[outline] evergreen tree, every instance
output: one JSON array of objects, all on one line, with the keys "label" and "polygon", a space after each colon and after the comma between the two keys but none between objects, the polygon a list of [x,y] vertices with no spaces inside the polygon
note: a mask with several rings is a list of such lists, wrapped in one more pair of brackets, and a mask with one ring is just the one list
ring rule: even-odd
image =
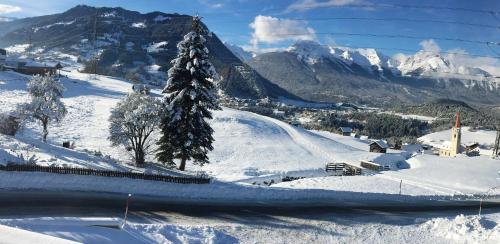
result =
[{"label": "evergreen tree", "polygon": [[43,130],[43,134],[42,138],[44,142],[46,142],[48,131],[48,126],[51,121],[59,122],[67,113],[64,103],[60,99],[64,93],[64,88],[60,82],[53,76],[48,74],[44,76],[35,75],[28,83],[28,89],[31,99],[30,103],[24,105],[23,112],[29,118],[37,120],[42,124]]},{"label": "evergreen tree", "polygon": [[220,109],[216,97],[212,94],[215,87],[213,82],[219,78],[208,58],[208,49],[203,45],[206,41],[203,35],[205,31],[199,17],[193,17],[192,31],[185,35],[182,41],[177,44],[178,56],[171,62],[173,66],[169,69],[167,83],[163,91],[165,112],[160,125],[162,133],[159,143],[157,159],[165,164],[175,165],[174,160],[180,160],[179,170],[185,170],[186,162],[191,159],[195,164],[203,165],[208,162],[207,153],[213,149],[213,130],[205,119],[213,119],[210,110]]}]

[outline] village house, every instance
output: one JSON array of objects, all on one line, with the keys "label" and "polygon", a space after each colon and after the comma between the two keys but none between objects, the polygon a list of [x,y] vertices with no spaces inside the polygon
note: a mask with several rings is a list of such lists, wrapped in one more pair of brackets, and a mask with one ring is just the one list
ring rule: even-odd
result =
[{"label": "village house", "polygon": [[273,109],[273,115],[276,117],[281,118],[285,118],[286,116],[285,111],[280,110],[276,109]]},{"label": "village house", "polygon": [[369,144],[370,150],[370,152],[381,153],[386,153],[388,148],[389,148],[389,145],[385,142],[381,140],[376,140],[378,141],[373,141],[373,142]]},{"label": "village house", "polygon": [[41,63],[33,61],[25,60],[7,60],[6,63],[5,68],[24,74],[31,75],[44,75],[49,74],[54,75],[58,73],[63,67],[60,63]]},{"label": "village house", "polygon": [[456,155],[461,153],[461,128],[460,113],[458,112],[457,111],[455,124],[454,126],[451,130],[451,141],[449,142],[444,143],[439,149],[439,155],[442,156],[451,157],[455,157]]},{"label": "village house", "polygon": [[0,49],[0,67],[1,67],[5,66],[7,53],[5,49]]},{"label": "village house", "polygon": [[352,131],[353,132],[352,128],[348,127],[340,127],[339,130],[343,136],[351,136]]},{"label": "village house", "polygon": [[465,148],[465,152],[467,156],[479,156],[480,154],[480,147],[479,143],[471,143],[473,144],[466,145]]}]

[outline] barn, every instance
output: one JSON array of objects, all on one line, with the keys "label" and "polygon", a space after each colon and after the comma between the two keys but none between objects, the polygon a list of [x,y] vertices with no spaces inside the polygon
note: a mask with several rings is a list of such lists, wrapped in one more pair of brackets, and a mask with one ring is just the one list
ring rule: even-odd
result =
[{"label": "barn", "polygon": [[31,61],[21,61],[17,60],[15,61],[11,61],[7,62],[6,67],[7,68],[23,74],[32,75],[43,75],[50,74],[54,75],[57,74],[58,70],[62,69],[64,67],[59,63],[42,63]]},{"label": "barn", "polygon": [[376,140],[378,141],[373,141],[373,142],[369,144],[370,150],[370,152],[381,153],[386,153],[389,146],[385,142],[381,140]]},{"label": "barn", "polygon": [[353,131],[353,129],[349,127],[340,127],[339,130],[343,136],[351,136],[351,134]]}]

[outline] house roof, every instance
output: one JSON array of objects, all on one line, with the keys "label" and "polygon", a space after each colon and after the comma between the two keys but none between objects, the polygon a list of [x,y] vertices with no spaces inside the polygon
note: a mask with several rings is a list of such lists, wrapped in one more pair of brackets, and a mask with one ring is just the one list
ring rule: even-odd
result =
[{"label": "house roof", "polygon": [[370,145],[375,144],[376,144],[382,148],[386,148],[385,149],[389,148],[388,144],[385,142],[381,140],[376,140],[378,141],[372,141],[374,142],[370,143]]},{"label": "house roof", "polygon": [[63,67],[59,64],[61,63],[48,62],[42,63],[31,61],[25,63],[24,67],[31,67],[48,68],[54,68]]},{"label": "house roof", "polygon": [[347,132],[351,133],[353,131],[352,128],[348,127],[340,127],[340,130],[343,132],[347,133]]}]

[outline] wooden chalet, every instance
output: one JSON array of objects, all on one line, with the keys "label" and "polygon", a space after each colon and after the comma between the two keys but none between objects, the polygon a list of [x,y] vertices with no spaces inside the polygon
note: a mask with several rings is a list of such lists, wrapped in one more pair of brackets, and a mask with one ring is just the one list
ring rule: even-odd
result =
[{"label": "wooden chalet", "polygon": [[385,142],[381,140],[377,140],[369,144],[370,150],[370,152],[381,153],[386,153],[389,146]]},{"label": "wooden chalet", "polygon": [[42,63],[30,61],[11,61],[7,63],[6,68],[7,68],[20,73],[30,75],[44,75],[49,74],[54,75],[58,73],[58,71],[62,69],[64,67],[59,63]]},{"label": "wooden chalet", "polygon": [[350,127],[340,127],[339,130],[343,136],[351,136],[351,134],[353,131],[354,130]]},{"label": "wooden chalet", "polygon": [[479,143],[472,143],[474,144],[466,145],[465,150],[466,155],[469,156],[479,156],[480,154],[480,152]]}]

